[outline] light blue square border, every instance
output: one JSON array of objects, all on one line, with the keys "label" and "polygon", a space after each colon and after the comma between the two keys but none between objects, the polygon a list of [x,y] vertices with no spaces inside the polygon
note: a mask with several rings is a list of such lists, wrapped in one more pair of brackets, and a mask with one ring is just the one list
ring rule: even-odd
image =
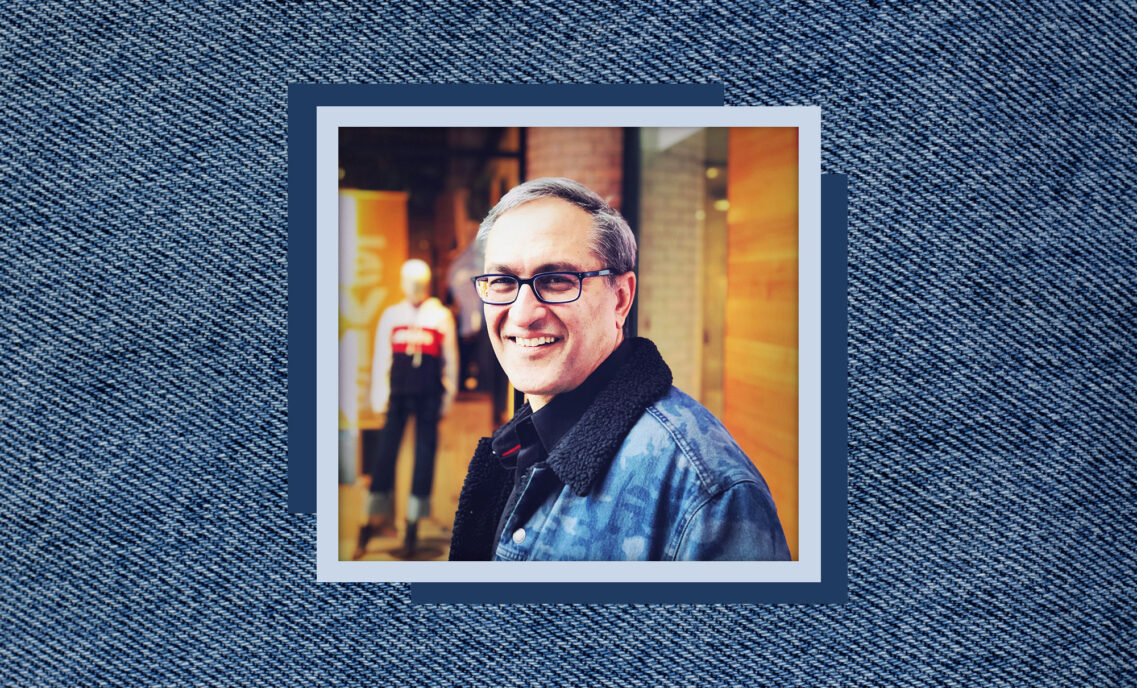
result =
[{"label": "light blue square border", "polygon": [[[318,106],[316,130],[316,334],[317,578],[322,581],[445,582],[526,582],[538,579],[550,582],[819,582],[821,574],[820,463],[820,112],[818,108],[692,107],[427,107],[405,106],[366,107]],[[357,562],[338,559],[338,263],[338,140],[341,127],[793,127],[798,129],[799,421],[799,558],[791,562]]]}]

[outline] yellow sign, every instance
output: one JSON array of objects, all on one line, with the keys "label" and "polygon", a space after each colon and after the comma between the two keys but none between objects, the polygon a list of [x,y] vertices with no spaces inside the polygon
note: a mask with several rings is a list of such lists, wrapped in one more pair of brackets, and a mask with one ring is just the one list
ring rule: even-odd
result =
[{"label": "yellow sign", "polygon": [[368,400],[371,380],[370,372],[375,332],[380,316],[385,309],[401,300],[400,270],[408,255],[407,192],[341,190],[339,196],[339,285],[340,429],[365,429],[379,427],[378,419],[372,414]]}]

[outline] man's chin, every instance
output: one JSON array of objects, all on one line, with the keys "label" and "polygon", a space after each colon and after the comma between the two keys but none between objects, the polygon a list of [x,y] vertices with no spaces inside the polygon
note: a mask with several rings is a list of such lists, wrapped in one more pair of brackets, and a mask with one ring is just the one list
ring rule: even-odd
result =
[{"label": "man's chin", "polygon": [[531,396],[535,395],[540,396],[551,396],[555,394],[553,385],[547,382],[543,381],[538,382],[530,378],[522,378],[514,382],[515,377],[510,377],[511,383],[516,390]]},{"label": "man's chin", "polygon": [[549,396],[555,395],[561,386],[561,376],[565,367],[562,358],[557,355],[560,346],[554,345],[549,352],[529,352],[514,344],[508,347],[506,361],[509,365],[502,365],[514,388],[528,395]]},{"label": "man's chin", "polygon": [[511,375],[507,369],[507,374],[514,389],[530,396],[552,396],[556,394],[558,389],[558,380],[550,378],[544,375],[527,374],[523,371],[515,371]]}]

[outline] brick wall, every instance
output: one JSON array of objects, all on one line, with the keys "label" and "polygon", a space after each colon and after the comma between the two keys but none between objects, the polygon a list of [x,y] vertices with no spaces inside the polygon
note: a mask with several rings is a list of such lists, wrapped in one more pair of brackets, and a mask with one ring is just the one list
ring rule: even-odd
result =
[{"label": "brick wall", "polygon": [[701,130],[675,141],[681,133],[664,131],[645,134],[643,149],[640,236],[639,334],[654,341],[673,372],[675,385],[697,399],[701,396],[701,357],[702,351],[705,178],[705,132]]},{"label": "brick wall", "polygon": [[526,166],[526,175],[528,179],[551,176],[566,177],[578,181],[596,192],[615,208],[620,209],[622,198],[623,130],[619,128],[582,127],[578,128],[554,128],[545,127],[527,129]]}]

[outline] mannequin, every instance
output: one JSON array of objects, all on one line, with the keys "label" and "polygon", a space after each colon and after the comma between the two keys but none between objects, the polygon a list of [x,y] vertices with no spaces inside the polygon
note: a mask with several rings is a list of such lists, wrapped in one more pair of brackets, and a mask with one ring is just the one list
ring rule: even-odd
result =
[{"label": "mannequin", "polygon": [[430,297],[431,270],[425,262],[414,259],[406,262],[401,269],[401,285],[405,300],[385,310],[380,318],[375,338],[370,399],[374,413],[387,416],[378,443],[378,454],[373,468],[368,505],[368,522],[360,531],[356,559],[363,555],[368,539],[381,533],[393,534],[393,489],[396,460],[407,418],[415,415],[415,459],[411,492],[407,502],[405,540],[407,557],[413,555],[416,547],[419,521],[430,515],[430,502],[438,437],[438,421],[448,413],[457,391],[458,357],[453,317],[437,298]]}]

